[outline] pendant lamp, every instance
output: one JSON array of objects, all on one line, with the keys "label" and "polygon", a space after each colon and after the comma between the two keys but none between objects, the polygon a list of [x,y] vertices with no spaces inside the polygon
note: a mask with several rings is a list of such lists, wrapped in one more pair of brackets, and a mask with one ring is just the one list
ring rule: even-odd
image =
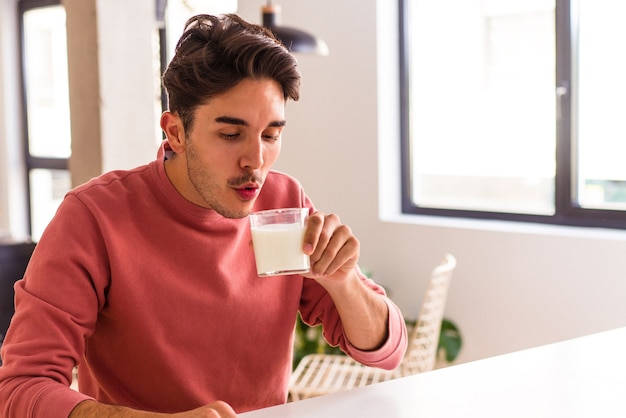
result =
[{"label": "pendant lamp", "polygon": [[280,15],[280,5],[272,4],[272,0],[268,0],[267,4],[262,7],[262,22],[263,26],[271,30],[274,34],[285,46],[290,51],[296,53],[303,53],[316,54],[325,56],[329,54],[329,50],[327,45],[323,40],[312,35],[304,31],[292,27],[279,26],[277,22]]}]

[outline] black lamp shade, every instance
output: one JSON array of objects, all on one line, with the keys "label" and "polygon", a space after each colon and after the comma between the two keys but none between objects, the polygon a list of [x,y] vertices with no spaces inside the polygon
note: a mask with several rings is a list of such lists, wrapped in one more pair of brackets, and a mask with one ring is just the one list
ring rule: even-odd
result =
[{"label": "black lamp shade", "polygon": [[296,53],[308,53],[321,55],[325,56],[329,54],[329,49],[324,41],[304,31],[290,27],[280,26],[276,23],[277,19],[277,6],[267,5],[262,8],[263,26],[271,30],[274,34],[283,44],[290,51]]}]

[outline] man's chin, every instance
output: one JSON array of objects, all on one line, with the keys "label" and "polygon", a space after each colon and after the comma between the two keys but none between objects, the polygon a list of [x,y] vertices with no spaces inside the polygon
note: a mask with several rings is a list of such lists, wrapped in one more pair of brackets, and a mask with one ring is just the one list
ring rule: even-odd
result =
[{"label": "man's chin", "polygon": [[241,206],[237,208],[235,207],[226,208],[228,207],[215,207],[212,209],[221,215],[226,218],[235,219],[239,219],[247,217],[252,210],[253,204]]}]

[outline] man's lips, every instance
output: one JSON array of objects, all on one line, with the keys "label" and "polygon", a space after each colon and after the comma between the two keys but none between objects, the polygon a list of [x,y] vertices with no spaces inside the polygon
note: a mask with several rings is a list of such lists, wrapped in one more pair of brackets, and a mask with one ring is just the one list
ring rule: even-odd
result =
[{"label": "man's lips", "polygon": [[250,200],[254,199],[258,195],[260,188],[258,184],[247,184],[242,186],[241,186],[234,189],[242,200]]}]

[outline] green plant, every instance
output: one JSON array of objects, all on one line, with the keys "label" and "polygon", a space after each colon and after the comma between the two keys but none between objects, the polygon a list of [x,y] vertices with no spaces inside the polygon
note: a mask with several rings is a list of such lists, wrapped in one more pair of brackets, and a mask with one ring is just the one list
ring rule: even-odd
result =
[{"label": "green plant", "polygon": [[438,356],[442,358],[449,363],[453,362],[458,356],[462,347],[462,343],[463,341],[462,336],[458,327],[451,319],[443,318],[442,322],[438,346]]},{"label": "green plant", "polygon": [[[462,336],[458,327],[451,319],[443,318],[440,330],[437,351],[437,360],[449,363],[453,362],[459,355],[462,345]],[[407,328],[410,332],[416,324],[416,320],[406,320]]]}]

